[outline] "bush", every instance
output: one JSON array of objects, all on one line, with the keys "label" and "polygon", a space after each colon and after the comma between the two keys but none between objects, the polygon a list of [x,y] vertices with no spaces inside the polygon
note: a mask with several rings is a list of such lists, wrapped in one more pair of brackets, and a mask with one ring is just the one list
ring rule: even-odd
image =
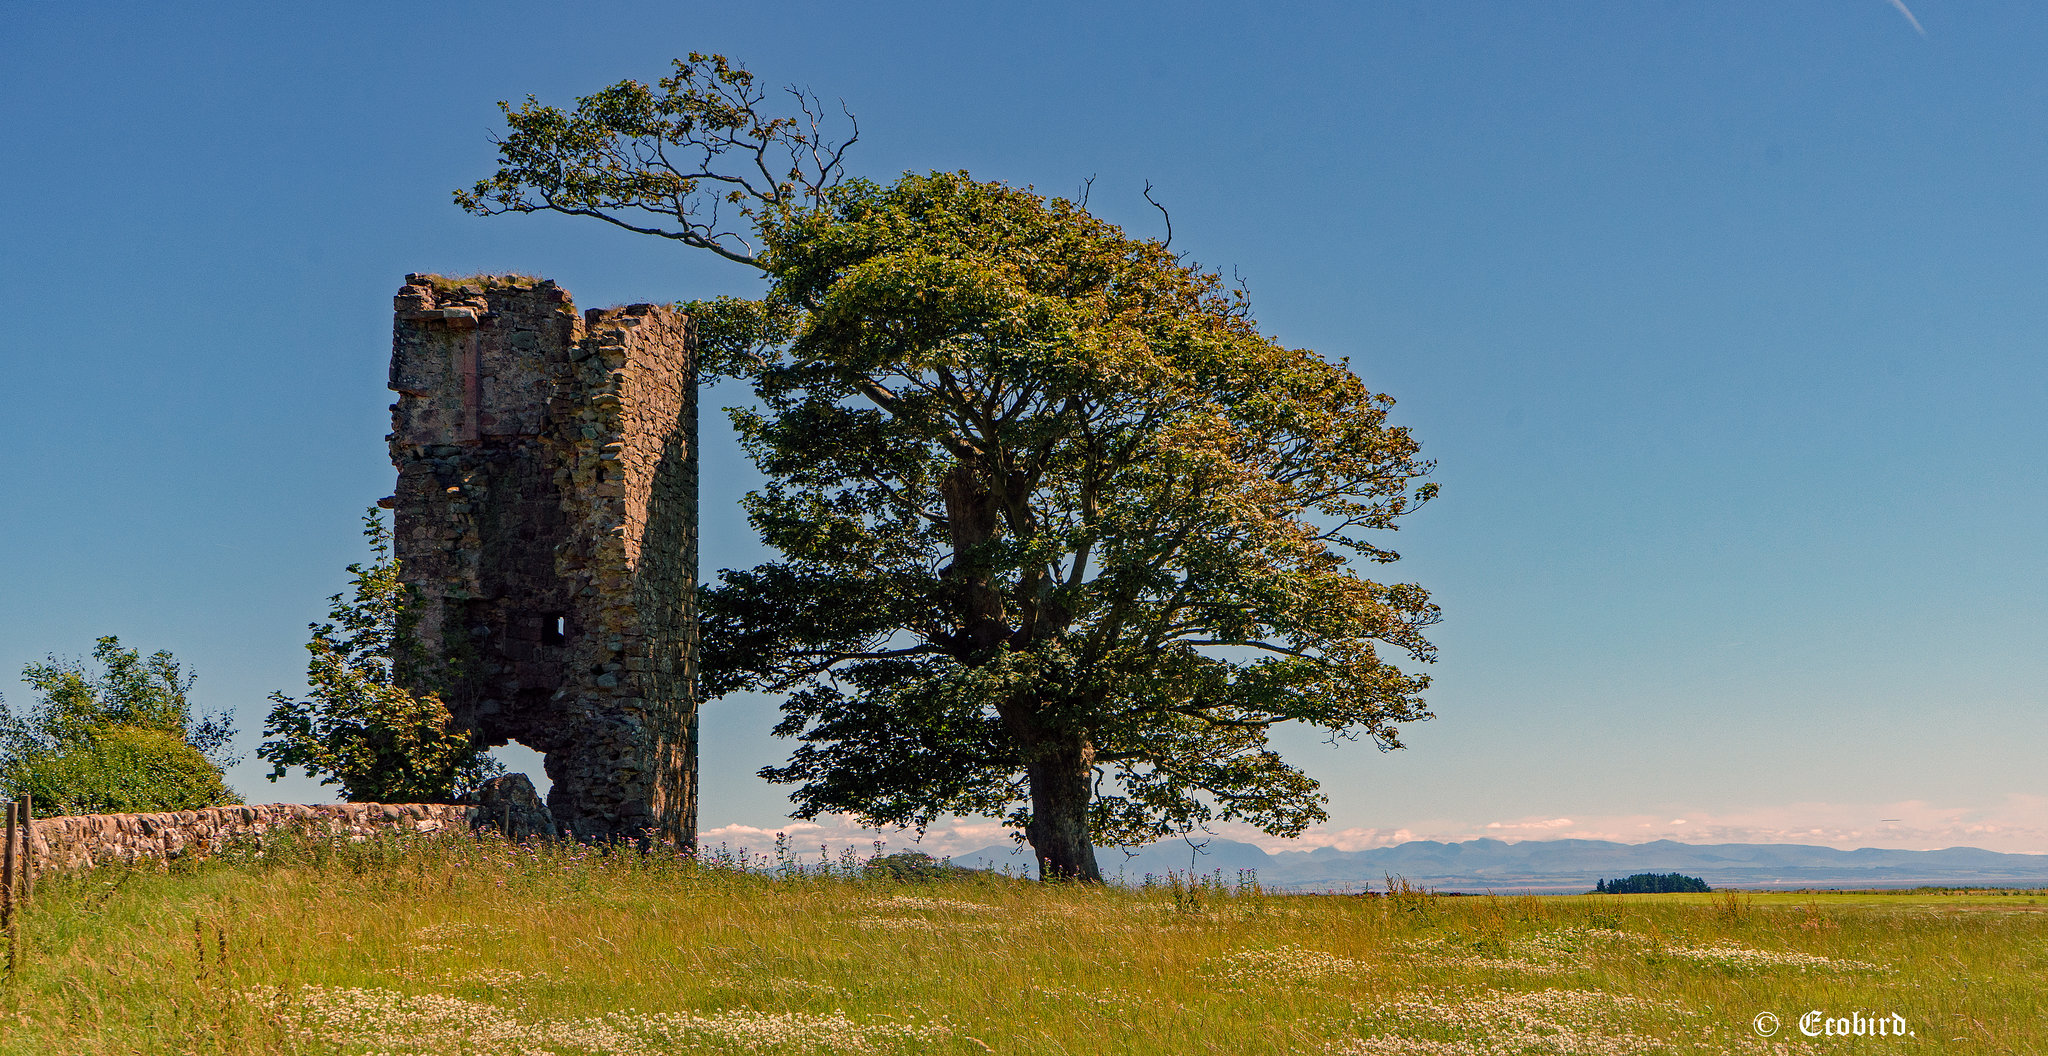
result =
[{"label": "bush", "polygon": [[181,810],[241,802],[224,781],[223,770],[235,761],[226,754],[233,734],[227,711],[194,721],[188,695],[197,677],[186,673],[168,651],[145,658],[109,635],[97,641],[92,663],[54,658],[24,667],[23,678],[37,690],[39,700],[27,715],[16,716],[0,705],[0,791],[8,796],[33,795],[38,815]]},{"label": "bush", "polygon": [[926,853],[906,851],[872,858],[865,863],[865,873],[872,878],[884,878],[907,882],[930,881],[973,873],[978,871],[954,865],[949,861],[941,861]]},{"label": "bush", "polygon": [[32,795],[40,815],[142,813],[190,810],[239,803],[242,799],[226,785],[221,771],[191,743],[167,731],[131,726],[115,726],[93,730],[77,742],[27,756],[11,776],[14,793]]}]

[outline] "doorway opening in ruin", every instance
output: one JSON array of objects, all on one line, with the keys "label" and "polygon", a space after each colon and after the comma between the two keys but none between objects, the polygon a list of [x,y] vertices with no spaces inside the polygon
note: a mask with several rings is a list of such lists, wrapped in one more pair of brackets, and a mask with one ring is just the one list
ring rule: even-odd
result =
[{"label": "doorway opening in ruin", "polygon": [[529,778],[544,802],[553,784],[546,771],[544,753],[516,740],[512,740],[489,750],[488,754],[504,766],[507,773],[523,773]]}]

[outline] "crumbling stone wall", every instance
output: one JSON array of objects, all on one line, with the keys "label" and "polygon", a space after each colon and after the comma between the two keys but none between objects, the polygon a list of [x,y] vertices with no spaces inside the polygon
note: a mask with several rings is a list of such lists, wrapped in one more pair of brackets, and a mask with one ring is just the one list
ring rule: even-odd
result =
[{"label": "crumbling stone wall", "polygon": [[262,838],[275,831],[368,838],[382,832],[417,834],[450,831],[465,832],[494,822],[476,807],[462,805],[345,803],[316,805],[270,804],[148,814],[77,815],[32,820],[26,833],[28,859],[36,874],[84,868],[115,861],[171,860],[192,853],[216,853],[237,837]]},{"label": "crumbling stone wall", "polygon": [[512,277],[459,280],[411,274],[397,296],[390,387],[398,393],[389,450],[400,475],[395,494],[395,557],[421,603],[416,634],[428,654],[446,662],[411,673],[412,689],[438,688],[455,716],[493,746],[516,740],[545,754],[553,822],[581,839],[611,839],[651,832],[676,843],[693,844],[696,824],[696,445],[695,356],[688,319],[666,308],[645,304],[577,313],[567,293],[551,282]]}]

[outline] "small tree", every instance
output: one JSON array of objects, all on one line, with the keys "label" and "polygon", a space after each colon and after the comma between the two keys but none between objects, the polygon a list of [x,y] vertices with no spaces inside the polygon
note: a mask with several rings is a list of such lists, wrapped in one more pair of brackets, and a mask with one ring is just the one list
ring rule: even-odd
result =
[{"label": "small tree", "polygon": [[25,666],[22,678],[37,690],[38,702],[27,715],[15,716],[0,706],[0,787],[9,795],[31,794],[42,815],[180,810],[241,802],[224,781],[223,770],[238,761],[227,754],[234,731],[227,710],[194,721],[188,696],[197,676],[184,672],[171,653],[160,651],[146,658],[109,636],[98,639],[90,662],[53,657]]},{"label": "small tree", "polygon": [[327,784],[337,784],[349,801],[398,802],[453,801],[503,770],[467,730],[459,728],[437,694],[414,695],[399,686],[396,673],[428,670],[434,661],[422,655],[413,633],[406,588],[390,549],[390,531],[375,506],[364,515],[364,532],[374,556],[370,564],[351,564],[353,595],[330,597],[330,623],[310,625],[308,697],[302,700],[274,692],[259,757],[273,763],[272,782],[296,766]]}]

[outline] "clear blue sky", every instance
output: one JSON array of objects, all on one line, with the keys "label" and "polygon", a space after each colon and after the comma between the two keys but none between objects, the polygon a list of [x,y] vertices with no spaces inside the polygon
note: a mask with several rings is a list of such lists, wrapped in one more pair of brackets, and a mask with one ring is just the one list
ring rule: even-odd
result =
[{"label": "clear blue sky", "polygon": [[[0,690],[16,708],[30,701],[13,672],[48,653],[84,654],[101,633],[187,661],[203,708],[234,707],[253,750],[270,690],[302,688],[305,629],[362,554],[356,516],[393,482],[385,451],[390,297],[407,271],[523,271],[557,278],[585,306],[755,291],[746,268],[568,218],[465,216],[448,192],[492,171],[498,99],[570,100],[627,76],[654,79],[687,50],[726,52],[768,79],[843,98],[863,122],[855,172],[954,169],[1064,195],[1093,174],[1096,211],[1141,232],[1157,232],[1144,181],[1173,209],[1175,248],[1246,278],[1260,324],[1282,341],[1350,359],[1438,460],[1443,496],[1402,529],[1398,574],[1432,588],[1445,608],[1433,708],[1400,754],[1287,740],[1331,794],[1332,822],[1311,840],[1357,847],[1413,835],[1740,839],[2048,851],[2048,356],[2048,6],[1909,0],[1924,35],[1888,0],[1818,3],[1327,4],[1267,15],[1244,5],[9,4],[0,23],[0,298],[6,415],[0,419]],[[703,820],[708,829],[775,828],[787,801],[751,772],[781,759],[771,703],[755,698],[708,705]],[[759,556],[734,502],[752,476],[712,417],[706,424],[705,572]],[[253,758],[230,777],[252,800],[326,798],[310,781],[267,784]]]}]

